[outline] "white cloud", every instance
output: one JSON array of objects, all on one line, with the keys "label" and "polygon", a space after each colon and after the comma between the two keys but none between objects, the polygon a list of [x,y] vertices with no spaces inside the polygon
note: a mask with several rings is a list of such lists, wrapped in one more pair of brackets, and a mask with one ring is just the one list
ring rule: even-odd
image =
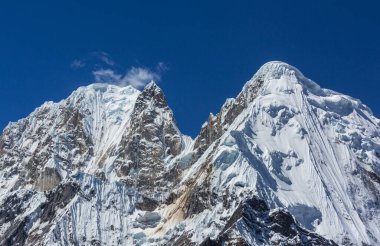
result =
[{"label": "white cloud", "polygon": [[118,73],[113,70],[109,69],[102,69],[94,71],[93,72],[96,82],[109,83],[124,86],[130,85],[136,88],[141,88],[153,80],[155,81],[159,81],[161,77],[159,74],[147,68],[137,67],[132,67],[123,75]]},{"label": "white cloud", "polygon": [[153,80],[158,81],[160,80],[160,75],[145,68],[140,68],[132,67],[126,74],[123,78],[122,80],[122,84],[127,85],[131,85],[136,88],[138,88],[142,87]]},{"label": "white cloud", "polygon": [[96,82],[116,84],[121,86],[125,86],[130,85],[136,88],[143,88],[147,84],[152,81],[156,81],[157,82],[161,79],[161,75],[168,70],[167,66],[164,62],[160,62],[156,65],[155,69],[151,69],[143,67],[132,67],[125,73],[120,73],[119,70],[120,66],[113,60],[109,54],[103,51],[96,52],[92,52],[91,55],[104,63],[105,67],[101,66],[99,70],[99,64],[97,69],[92,72]]},{"label": "white cloud", "polygon": [[81,60],[77,59],[75,59],[70,65],[71,68],[76,69],[82,68],[86,66],[85,62]]},{"label": "white cloud", "polygon": [[96,82],[107,83],[115,84],[119,84],[122,77],[121,75],[110,69],[102,69],[94,71],[93,70],[93,74]]}]

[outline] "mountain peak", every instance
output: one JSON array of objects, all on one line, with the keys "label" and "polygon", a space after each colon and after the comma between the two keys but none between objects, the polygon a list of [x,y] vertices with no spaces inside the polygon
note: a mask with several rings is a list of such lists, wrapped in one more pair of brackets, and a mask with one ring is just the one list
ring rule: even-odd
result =
[{"label": "mountain peak", "polygon": [[135,105],[135,112],[139,114],[140,113],[144,110],[148,108],[152,110],[157,107],[158,108],[167,108],[168,106],[165,96],[163,92],[157,85],[154,81],[152,81],[147,85],[146,85],[137,98]]},{"label": "mountain peak", "polygon": [[149,101],[153,100],[164,106],[168,106],[167,105],[164,93],[163,92],[153,80],[149,83],[149,84],[145,86],[140,95],[138,100]]},{"label": "mountain peak", "polygon": [[155,81],[152,80],[152,81],[147,84],[144,89],[145,90],[152,90],[150,91],[155,90],[161,90],[158,86]]},{"label": "mountain peak", "polygon": [[302,73],[295,67],[284,62],[280,61],[270,61],[261,66],[260,68],[255,75],[256,76],[262,76],[266,78],[279,78],[283,75],[295,75],[298,77],[304,77]]}]

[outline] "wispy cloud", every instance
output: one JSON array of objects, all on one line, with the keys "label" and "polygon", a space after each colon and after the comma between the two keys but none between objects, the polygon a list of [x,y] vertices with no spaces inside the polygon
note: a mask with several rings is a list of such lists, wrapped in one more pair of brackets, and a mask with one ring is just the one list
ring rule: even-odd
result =
[{"label": "wispy cloud", "polygon": [[94,56],[107,65],[111,66],[115,66],[116,64],[116,63],[108,53],[103,51],[99,51],[97,52],[92,52],[93,57]]},{"label": "wispy cloud", "polygon": [[94,66],[101,67],[105,66],[109,67],[113,67],[118,66],[118,65],[108,53],[103,51],[95,51],[97,52],[92,52],[83,58],[79,59],[78,58],[73,60],[69,66],[73,69],[78,69],[86,67],[96,67]]},{"label": "wispy cloud", "polygon": [[139,67],[131,67],[125,74],[121,74],[111,69],[102,69],[94,71],[93,72],[94,77],[96,82],[109,83],[124,86],[130,85],[136,88],[141,88],[153,80],[157,82],[161,79],[161,75],[162,71],[153,71],[147,68]]},{"label": "wispy cloud", "polygon": [[92,69],[92,74],[94,77],[95,82],[104,83],[117,84],[115,85],[125,86],[130,85],[138,89],[143,88],[147,84],[152,81],[159,82],[163,73],[164,73],[168,70],[168,66],[163,62],[158,62],[157,65],[152,68],[137,66],[130,67],[126,72],[120,72],[121,67],[107,52],[101,51],[96,51],[88,54],[86,58],[80,59],[75,59],[70,65],[71,68],[76,69],[85,68]]},{"label": "wispy cloud", "polygon": [[74,59],[70,65],[71,68],[76,69],[82,68],[86,66],[85,62],[83,60],[75,59],[75,61]]},{"label": "wispy cloud", "polygon": [[122,78],[122,75],[118,74],[114,71],[110,69],[101,69],[99,70],[93,71],[93,75],[95,79],[96,82],[118,84]]},{"label": "wispy cloud", "polygon": [[161,79],[160,75],[148,69],[139,67],[138,68],[134,67],[132,67],[121,80],[121,85],[131,85],[136,88],[140,88],[144,86],[148,83],[153,80],[158,81]]},{"label": "wispy cloud", "polygon": [[156,70],[160,73],[161,73],[165,72],[169,70],[169,67],[163,62],[159,62],[156,67]]}]

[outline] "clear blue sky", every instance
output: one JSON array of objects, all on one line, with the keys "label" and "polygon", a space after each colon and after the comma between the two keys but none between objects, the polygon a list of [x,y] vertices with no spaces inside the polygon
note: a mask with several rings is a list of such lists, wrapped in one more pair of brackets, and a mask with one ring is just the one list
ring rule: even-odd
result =
[{"label": "clear blue sky", "polygon": [[[93,70],[110,69],[119,74],[125,74],[132,67],[146,69],[160,77],[158,84],[164,91],[181,129],[184,133],[195,136],[210,112],[216,113],[227,97],[235,97],[245,83],[263,63],[272,60],[281,60],[296,66],[307,76],[323,86],[359,98],[373,110],[376,116],[380,117],[380,5],[379,1],[251,1],[164,1],[1,1],[0,9],[0,128],[4,128],[9,121],[15,121],[26,116],[45,101],[50,100],[57,101],[66,97],[80,85],[86,85],[94,81]],[[165,64],[164,69],[157,64]]]}]

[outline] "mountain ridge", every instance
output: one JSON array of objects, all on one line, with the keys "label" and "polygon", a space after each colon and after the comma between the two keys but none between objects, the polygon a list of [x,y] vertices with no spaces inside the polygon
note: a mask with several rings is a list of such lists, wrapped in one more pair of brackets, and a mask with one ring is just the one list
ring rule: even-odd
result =
[{"label": "mountain ridge", "polygon": [[48,102],[39,107],[28,117],[6,127],[0,139],[0,203],[6,208],[1,210],[4,220],[0,227],[1,244],[29,244],[33,243],[55,245],[77,244],[114,245],[126,244],[149,245],[237,244],[260,245],[281,244],[292,245],[335,244],[376,244],[380,239],[380,181],[380,120],[374,117],[370,109],[358,100],[331,90],[321,88],[295,68],[283,62],[270,62],[263,65],[246,84],[235,99],[227,99],[216,116],[210,115],[195,140],[181,133],[162,90],[153,82],[140,91],[133,88],[102,84],[93,84],[74,91],[68,98],[57,103]]}]

